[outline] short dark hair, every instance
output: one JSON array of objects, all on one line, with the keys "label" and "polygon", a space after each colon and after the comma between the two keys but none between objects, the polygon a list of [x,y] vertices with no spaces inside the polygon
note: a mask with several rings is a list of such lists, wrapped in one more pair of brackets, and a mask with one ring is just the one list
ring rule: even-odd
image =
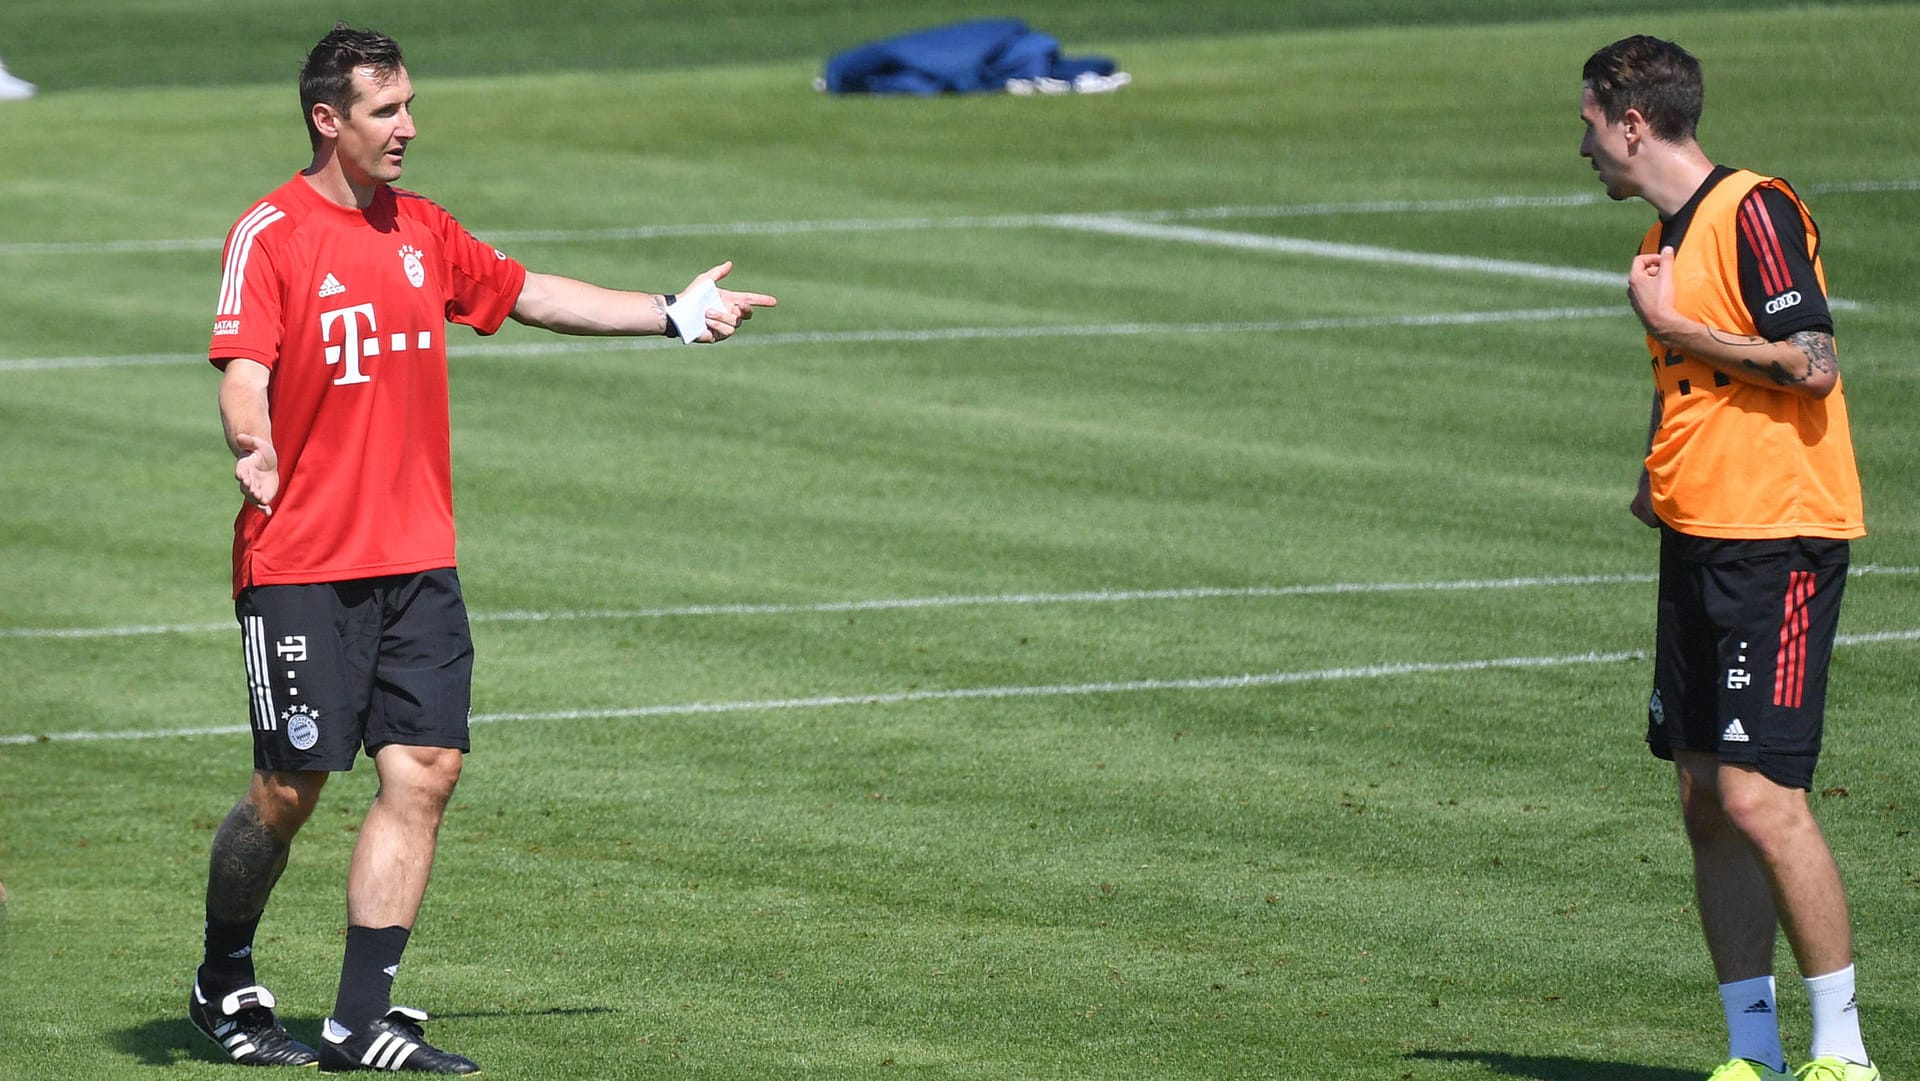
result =
[{"label": "short dark hair", "polygon": [[401,48],[392,38],[376,31],[355,29],[343,23],[337,23],[310,51],[301,69],[299,82],[302,111],[313,148],[318,149],[322,137],[311,120],[314,104],[325,102],[345,116],[359,95],[352,77],[356,69],[369,66],[387,78],[403,68]]},{"label": "short dark hair", "polygon": [[1595,52],[1583,67],[1583,80],[1609,122],[1617,123],[1629,108],[1639,111],[1647,121],[1654,136],[1670,143],[1694,138],[1704,103],[1704,83],[1699,61],[1676,43],[1645,35],[1638,35],[1617,41]]}]

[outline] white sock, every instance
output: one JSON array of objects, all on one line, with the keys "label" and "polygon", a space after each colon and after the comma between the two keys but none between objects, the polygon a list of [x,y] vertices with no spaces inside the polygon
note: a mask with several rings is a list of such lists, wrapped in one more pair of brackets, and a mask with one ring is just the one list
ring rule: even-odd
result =
[{"label": "white sock", "polygon": [[1832,1056],[1863,1065],[1871,1064],[1861,1036],[1855,998],[1855,967],[1850,965],[1840,971],[1805,979],[1812,1013],[1812,1035],[1810,1056],[1814,1058]]},{"label": "white sock", "polygon": [[1763,976],[1719,985],[1729,1036],[1729,1057],[1746,1059],[1785,1072],[1785,1063],[1777,1019],[1775,979],[1771,976]]}]

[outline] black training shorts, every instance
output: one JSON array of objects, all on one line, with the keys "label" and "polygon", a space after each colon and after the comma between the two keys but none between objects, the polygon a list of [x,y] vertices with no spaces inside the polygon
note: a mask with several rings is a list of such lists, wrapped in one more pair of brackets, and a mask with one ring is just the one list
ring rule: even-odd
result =
[{"label": "black training shorts", "polygon": [[447,568],[411,574],[315,584],[254,586],[242,591],[235,604],[242,629],[256,769],[283,771],[350,771],[361,748],[370,756],[388,744],[468,749],[473,649],[457,573]]},{"label": "black training shorts", "polygon": [[1829,539],[1719,540],[1693,537],[1662,527],[1654,690],[1649,705],[1648,743],[1656,756],[1671,759],[1677,749],[1717,755],[1721,762],[1750,765],[1779,784],[1810,790],[1821,743],[1827,674],[1848,567],[1849,542]]}]

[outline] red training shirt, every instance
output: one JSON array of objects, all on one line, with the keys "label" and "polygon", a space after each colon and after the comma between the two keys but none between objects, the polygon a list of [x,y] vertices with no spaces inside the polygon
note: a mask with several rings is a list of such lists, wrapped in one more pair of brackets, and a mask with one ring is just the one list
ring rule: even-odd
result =
[{"label": "red training shirt", "polygon": [[267,396],[281,483],[271,516],[244,504],[235,522],[234,592],[252,585],[324,582],[409,573],[455,565],[445,333],[448,320],[491,335],[510,314],[525,281],[525,267],[470,235],[443,209],[417,194],[384,186],[364,211],[328,202],[298,174],[243,214],[228,236],[209,358],[222,370],[231,357],[256,361],[272,370]]}]

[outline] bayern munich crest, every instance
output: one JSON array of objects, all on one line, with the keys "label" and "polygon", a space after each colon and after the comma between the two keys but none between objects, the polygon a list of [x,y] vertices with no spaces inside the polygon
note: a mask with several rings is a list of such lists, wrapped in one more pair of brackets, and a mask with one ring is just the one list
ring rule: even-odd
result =
[{"label": "bayern munich crest", "polygon": [[309,750],[315,746],[319,738],[318,715],[305,705],[296,705],[283,712],[281,716],[281,725],[291,746],[300,751]]},{"label": "bayern munich crest", "polygon": [[402,258],[407,279],[414,287],[419,288],[423,287],[425,280],[425,273],[421,258],[421,252],[410,245],[402,247],[399,252]]}]

